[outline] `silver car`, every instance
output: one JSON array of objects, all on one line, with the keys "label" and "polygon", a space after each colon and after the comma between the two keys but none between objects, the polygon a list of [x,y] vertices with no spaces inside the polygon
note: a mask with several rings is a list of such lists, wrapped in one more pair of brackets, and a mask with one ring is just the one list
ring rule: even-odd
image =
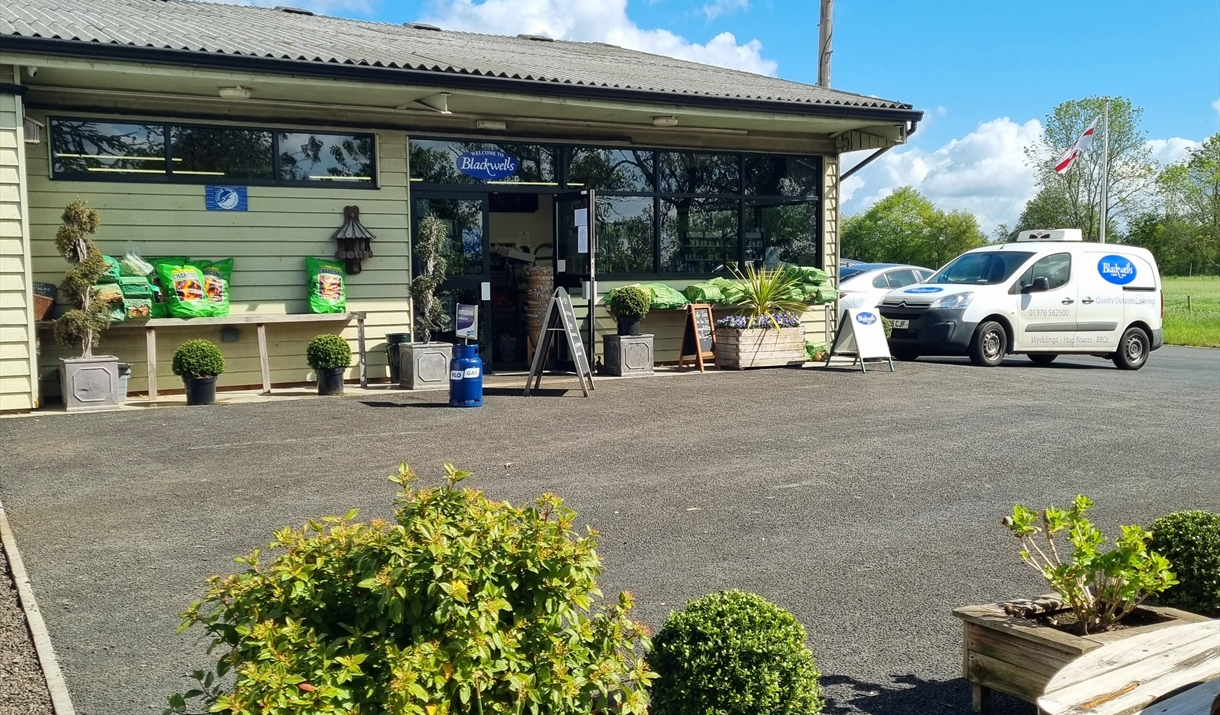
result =
[{"label": "silver car", "polygon": [[925,281],[934,274],[933,270],[917,266],[899,264],[877,263],[860,263],[856,262],[846,266],[841,265],[839,271],[839,292],[840,310],[848,308],[874,308],[878,306],[883,296],[892,290]]}]

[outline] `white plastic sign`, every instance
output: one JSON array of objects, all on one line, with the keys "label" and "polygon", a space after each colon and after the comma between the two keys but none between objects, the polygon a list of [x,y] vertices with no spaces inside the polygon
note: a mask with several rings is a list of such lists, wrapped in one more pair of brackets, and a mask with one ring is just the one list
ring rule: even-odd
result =
[{"label": "white plastic sign", "polygon": [[850,356],[861,362],[868,359],[880,359],[891,360],[892,371],[892,360],[880,315],[876,309],[866,308],[849,308],[843,312],[835,338],[829,354]]},{"label": "white plastic sign", "polygon": [[577,235],[578,243],[577,252],[581,254],[588,253],[589,249],[588,236],[588,226],[577,226]]},{"label": "white plastic sign", "polygon": [[588,208],[582,208],[574,210],[574,222],[577,227],[587,227],[588,223]]}]

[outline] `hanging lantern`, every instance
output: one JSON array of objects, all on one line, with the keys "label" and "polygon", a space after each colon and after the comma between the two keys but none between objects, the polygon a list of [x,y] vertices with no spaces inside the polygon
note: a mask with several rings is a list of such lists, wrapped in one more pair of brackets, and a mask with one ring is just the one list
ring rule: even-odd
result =
[{"label": "hanging lantern", "polygon": [[345,206],[344,211],[344,222],[334,233],[332,237],[339,245],[335,255],[337,259],[345,262],[345,270],[347,274],[358,274],[362,271],[361,260],[372,257],[370,241],[375,238],[374,234],[362,225],[359,219],[359,206]]}]

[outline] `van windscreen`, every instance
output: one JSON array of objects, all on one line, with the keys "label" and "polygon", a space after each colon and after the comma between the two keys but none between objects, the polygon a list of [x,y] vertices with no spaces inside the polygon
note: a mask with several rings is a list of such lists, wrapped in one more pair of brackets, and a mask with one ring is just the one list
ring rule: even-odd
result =
[{"label": "van windscreen", "polygon": [[1028,252],[1004,251],[987,251],[989,252],[970,253],[960,256],[942,268],[926,282],[933,284],[950,284],[995,285],[1008,280],[1034,253]]}]

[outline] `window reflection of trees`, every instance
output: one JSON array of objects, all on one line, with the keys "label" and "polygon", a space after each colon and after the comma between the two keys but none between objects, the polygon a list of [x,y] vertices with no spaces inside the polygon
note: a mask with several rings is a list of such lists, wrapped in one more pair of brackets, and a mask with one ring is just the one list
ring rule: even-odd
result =
[{"label": "window reflection of trees", "polygon": [[600,273],[653,273],[654,203],[652,197],[598,197],[596,209],[597,265]]},{"label": "window reflection of trees", "polygon": [[739,156],[734,154],[709,154],[685,152],[665,152],[660,154],[660,174],[661,192],[669,194],[726,194],[735,195],[741,193],[741,177],[738,164]]},{"label": "window reflection of trees", "polygon": [[745,208],[745,260],[750,261],[762,261],[770,268],[778,261],[805,265],[816,265],[819,252],[819,241],[816,203],[807,201],[772,202],[768,201],[747,201]]},{"label": "window reflection of trees", "polygon": [[717,199],[662,198],[660,248],[661,272],[710,273],[729,265],[736,266],[738,261],[738,202]]},{"label": "window reflection of trees", "polygon": [[568,173],[568,186],[572,188],[589,189],[606,192],[631,193],[652,193],[654,189],[654,153],[649,151],[607,149],[573,148],[571,152]]},{"label": "window reflection of trees", "polygon": [[52,127],[54,172],[59,173],[126,173],[157,174],[166,172],[164,125],[155,125],[55,120]]},{"label": "window reflection of trees", "polygon": [[235,178],[273,179],[273,145],[271,131],[226,128],[188,127],[172,126],[171,131],[171,151],[174,158],[173,169],[174,174],[223,176]]},{"label": "window reflection of trees", "polygon": [[483,214],[481,201],[471,200],[420,199],[416,201],[416,222],[429,215],[435,215],[445,223],[447,235],[440,248],[440,253],[448,261],[447,270],[450,276],[473,275],[481,274],[483,270]]},{"label": "window reflection of trees", "polygon": [[349,136],[303,133],[280,132],[278,136],[280,178],[289,181],[352,179],[363,181],[371,181],[373,170],[372,138],[368,136]]}]

